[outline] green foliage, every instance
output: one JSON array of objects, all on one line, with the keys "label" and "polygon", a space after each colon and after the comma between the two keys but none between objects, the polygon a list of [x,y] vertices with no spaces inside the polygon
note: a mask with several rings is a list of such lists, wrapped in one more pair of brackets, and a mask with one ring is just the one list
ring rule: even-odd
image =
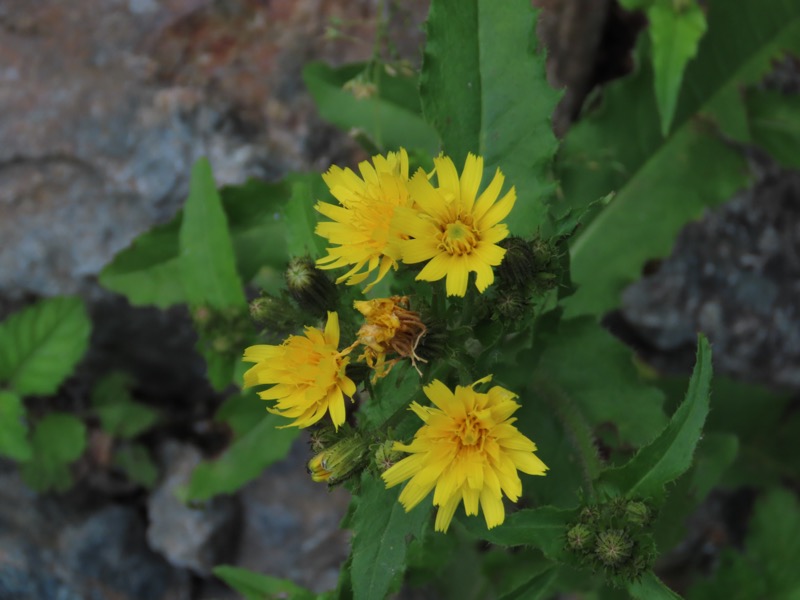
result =
[{"label": "green foliage", "polygon": [[382,598],[399,586],[405,566],[405,558],[411,538],[421,536],[429,521],[430,507],[426,505],[417,506],[407,513],[397,500],[399,489],[386,490],[383,481],[365,474],[361,481],[362,489],[358,498],[353,519],[352,574],[352,589],[356,600]]},{"label": "green foliage", "polygon": [[319,258],[324,254],[325,240],[315,234],[317,219],[317,214],[314,208],[316,201],[322,197],[328,197],[328,192],[320,175],[316,174],[297,175],[291,179],[291,195],[285,207],[286,225],[286,236],[288,251],[291,256],[301,256],[308,255],[314,258]]},{"label": "green foliage", "polygon": [[649,30],[653,48],[653,63],[655,91],[660,117],[661,131],[663,135],[667,136],[673,118],[685,68],[688,62],[696,55],[699,43],[706,30],[706,20],[702,9],[695,0],[678,4],[670,0],[656,0],[647,11]]},{"label": "green foliage", "polygon": [[219,565],[213,568],[213,574],[222,580],[239,593],[247,600],[268,600],[282,598],[290,598],[294,600],[311,600],[319,596],[296,585],[290,581],[260,574],[241,568],[225,565]]},{"label": "green foliage", "polygon": [[534,600],[545,599],[551,591],[551,586],[558,573],[556,569],[553,568],[533,576],[526,582],[514,590],[500,597],[500,600]]},{"label": "green foliage", "polygon": [[20,395],[45,395],[54,393],[65,379],[73,370],[86,351],[91,330],[91,324],[82,301],[78,298],[60,297],[42,301],[12,315],[0,324],[0,384],[5,385]]},{"label": "green foliage", "polygon": [[13,392],[0,389],[0,455],[20,461],[30,460],[32,452],[27,436],[26,412],[21,398]]},{"label": "green foliage", "polygon": [[535,15],[527,1],[515,0],[499,3],[488,0],[432,0],[427,27],[428,36],[420,85],[423,110],[426,118],[441,135],[444,150],[460,168],[469,152],[483,156],[487,174],[500,167],[509,182],[517,187],[518,199],[508,226],[514,235],[531,236],[547,222],[546,200],[555,188],[550,178],[551,162],[558,146],[549,121],[560,95],[547,85],[544,69],[545,55],[535,47],[534,33]]},{"label": "green foliage", "polygon": [[30,461],[22,464],[22,476],[27,485],[37,491],[54,490],[60,492],[66,491],[72,484],[72,477],[68,465],[81,456],[86,446],[86,427],[80,420],[69,414],[52,411],[36,424],[31,439],[32,457]]},{"label": "green foliage", "polygon": [[753,142],[769,153],[771,157],[787,168],[800,168],[800,120],[800,95],[788,95],[769,90],[753,89],[744,94],[750,134]]},{"label": "green foliage", "polygon": [[638,600],[681,600],[680,596],[671,590],[653,573],[649,572],[642,577],[640,581],[629,584],[628,591],[633,599]]},{"label": "green foliage", "polygon": [[700,581],[692,587],[687,597],[691,600],[743,600],[753,598],[800,598],[800,576],[794,566],[800,551],[800,506],[794,494],[782,489],[773,489],[763,496],[756,504],[743,554],[730,552],[723,554],[722,564],[710,580]]},{"label": "green foliage", "polygon": [[134,438],[152,427],[158,419],[158,411],[133,400],[130,391],[132,380],[127,374],[120,372],[113,372],[103,378],[96,384],[91,397],[95,411],[100,419],[102,427],[106,432],[115,437],[126,439]]},{"label": "green foliage", "polygon": [[367,135],[371,143],[380,151],[393,150],[399,147],[423,150],[431,155],[438,149],[439,141],[436,132],[422,119],[416,76],[397,73],[391,74],[388,69],[377,63],[349,65],[336,69],[319,62],[311,62],[303,70],[303,78],[323,117],[346,132],[355,131]]},{"label": "green foliage", "polygon": [[667,138],[661,135],[650,66],[645,60],[645,44],[640,44],[637,73],[607,87],[601,108],[573,128],[565,138],[559,161],[564,200],[559,211],[585,205],[615,190],[615,199],[586,227],[578,232],[572,242],[572,278],[580,287],[567,303],[568,315],[600,313],[617,305],[619,290],[636,277],[647,259],[666,255],[678,230],[684,223],[701,215],[704,208],[724,201],[747,182],[743,159],[736,151],[704,131],[699,116],[713,112],[723,98],[734,98],[738,86],[753,79],[754,73],[763,75],[771,62],[800,33],[800,5],[775,0],[737,3],[715,0],[708,9],[708,30],[695,60],[688,64],[675,112],[672,132]]},{"label": "green foliage", "polygon": [[689,385],[685,400],[678,409],[665,429],[651,444],[643,448],[624,466],[606,471],[601,478],[600,483],[605,488],[632,497],[663,498],[665,485],[678,477],[691,466],[695,449],[702,433],[702,428],[709,410],[709,403],[711,375],[711,350],[708,341],[701,335],[698,342],[697,360]]},{"label": "green foliage", "polygon": [[245,304],[241,281],[237,272],[234,254],[227,221],[208,161],[201,158],[193,167],[189,194],[184,209],[183,219],[179,234],[182,282],[190,305],[202,305],[217,309],[224,309]]},{"label": "green foliage", "polygon": [[[196,467],[189,483],[182,495],[186,501],[202,501],[221,494],[232,494],[246,483],[258,477],[266,467],[285,457],[298,432],[296,428],[277,428],[286,424],[284,419],[272,414],[265,414],[254,427],[233,441],[220,457],[210,461],[205,461]],[[252,402],[259,404],[259,400],[251,398]]]}]

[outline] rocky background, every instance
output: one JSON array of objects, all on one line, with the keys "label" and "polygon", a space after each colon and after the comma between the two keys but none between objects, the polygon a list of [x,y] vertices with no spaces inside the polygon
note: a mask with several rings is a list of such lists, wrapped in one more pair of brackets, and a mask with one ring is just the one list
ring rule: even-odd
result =
[{"label": "rocky background", "polygon": [[[0,599],[223,599],[235,596],[208,576],[211,565],[224,562],[283,577],[319,591],[332,587],[347,550],[347,536],[337,528],[349,500],[344,492],[327,493],[304,473],[306,450],[300,441],[289,457],[237,494],[191,510],[176,502],[171,494],[214,442],[210,417],[219,400],[203,380],[203,363],[192,351],[194,340],[188,317],[181,311],[134,310],[96,285],[96,273],[137,235],[171,218],[186,197],[191,164],[200,156],[209,156],[219,184],[240,183],[251,176],[274,181],[288,171],[318,169],[360,157],[356,143],[320,120],[302,83],[301,68],[312,58],[337,64],[370,58],[380,11],[388,11],[389,36],[401,56],[418,63],[426,1],[387,3],[376,0],[2,0],[0,12],[0,317],[36,297],[78,293],[91,302],[95,330],[90,355],[63,391],[67,403],[84,396],[96,375],[121,364],[136,371],[140,394],[177,414],[187,424],[178,437],[153,439],[166,475],[150,496],[93,473],[90,457],[80,486],[65,496],[35,496],[22,485],[10,464],[0,465]],[[800,323],[796,302],[800,288],[800,177],[761,163],[762,181],[682,232],[672,257],[655,266],[624,294],[622,309],[608,318],[609,326],[662,370],[679,371],[691,364],[695,330],[702,327],[714,341],[717,371],[794,390],[800,388]],[[630,69],[629,50],[644,23],[641,17],[623,12],[612,0],[537,0],[544,10],[539,33],[550,50],[549,73],[552,83],[567,90],[553,120],[556,132],[566,132],[592,88]]]}]

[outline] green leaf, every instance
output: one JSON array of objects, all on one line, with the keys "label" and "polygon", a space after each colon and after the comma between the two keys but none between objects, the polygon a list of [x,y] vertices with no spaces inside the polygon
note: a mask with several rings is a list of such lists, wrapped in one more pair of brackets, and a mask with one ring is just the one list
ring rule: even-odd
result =
[{"label": "green leaf", "polygon": [[500,600],[537,600],[548,597],[544,595],[551,593],[551,586],[557,574],[557,570],[553,568],[542,573],[535,575],[526,582],[511,592],[501,596]]},{"label": "green leaf", "polygon": [[117,254],[112,261],[100,272],[98,279],[101,285],[110,290],[123,295],[135,306],[152,305],[163,308],[185,301],[186,293],[181,278],[181,262],[179,256],[178,233],[182,216],[180,214],[166,224],[155,228],[137,237],[130,246]]},{"label": "green leaf", "polygon": [[212,569],[213,574],[239,593],[243,595],[246,600],[265,600],[283,598],[290,598],[294,600],[309,600],[317,597],[313,593],[289,581],[253,572],[246,569],[225,565],[218,565]]},{"label": "green leaf", "polygon": [[407,513],[398,501],[399,487],[387,490],[383,481],[366,474],[362,478],[361,492],[357,499],[356,510],[352,522],[354,534],[352,545],[352,583],[355,600],[382,599],[399,585],[405,568],[409,539],[421,536],[429,521],[430,505],[425,501]]},{"label": "green leaf", "polygon": [[643,575],[641,579],[628,585],[628,590],[632,598],[639,600],[681,600],[680,596],[671,590],[651,571]]},{"label": "green leaf", "polygon": [[744,96],[752,140],[770,154],[777,161],[787,168],[800,168],[800,95],[789,95],[770,90],[756,89],[747,92]]},{"label": "green leaf", "polygon": [[264,405],[262,400],[252,391],[231,395],[219,408],[214,416],[215,421],[227,423],[232,430],[236,438],[241,437],[257,426],[264,416]]},{"label": "green leaf", "polygon": [[220,309],[246,304],[240,278],[236,270],[236,263],[226,217],[216,187],[210,165],[206,159],[199,159],[195,164],[192,171],[189,196],[186,203],[179,235],[182,279],[189,303],[195,305],[206,305]]},{"label": "green leaf", "polygon": [[538,507],[540,508],[523,509],[506,516],[504,524],[488,530],[483,519],[473,518],[460,519],[461,524],[472,534],[480,539],[502,546],[532,546],[542,551],[544,555],[553,560],[563,560],[567,556],[565,548],[565,534],[567,525],[577,518],[577,509],[564,509],[551,506]]},{"label": "green leaf", "polygon": [[31,459],[32,451],[27,436],[26,412],[21,398],[16,394],[10,391],[0,390],[0,455],[20,461]]},{"label": "green leaf", "polygon": [[[179,234],[183,217],[182,210],[169,223],[155,228],[141,235],[132,242],[131,246],[121,251],[100,273],[99,280],[104,287],[123,295],[135,306],[152,305],[164,308],[187,301],[188,297],[181,278],[181,268]],[[239,275],[245,281],[251,280],[258,270],[265,265],[283,269],[288,259],[284,235],[283,207],[289,197],[290,187],[286,182],[270,184],[251,179],[242,186],[225,186],[220,192],[233,243]]]},{"label": "green leaf", "polygon": [[639,69],[634,75],[607,87],[602,108],[576,125],[565,138],[559,162],[564,195],[561,212],[582,206],[616,190],[616,197],[588,226],[578,231],[572,242],[572,279],[580,288],[565,302],[568,314],[598,314],[617,305],[619,291],[638,276],[646,260],[668,254],[679,227],[702,214],[704,208],[725,201],[747,182],[745,161],[734,150],[703,133],[698,114],[710,112],[720,98],[735,91],[742,81],[750,81],[755,67],[763,68],[794,38],[800,37],[800,4],[778,0],[745,0],[738,2],[712,0],[708,10],[708,31],[701,43],[697,58],[687,65],[670,136],[661,136],[650,68],[639,51]]},{"label": "green leaf", "polygon": [[329,196],[327,189],[320,175],[316,174],[297,175],[291,179],[291,196],[284,209],[287,245],[290,256],[301,256],[308,255],[313,258],[317,258],[323,255],[325,250],[325,240],[315,234],[315,230],[317,222],[317,213],[314,207],[318,199]]},{"label": "green leaf", "polygon": [[[361,64],[349,65],[336,69],[319,62],[311,62],[303,70],[303,79],[316,103],[322,117],[346,132],[353,130],[363,131],[379,149],[386,151],[401,147],[422,149],[431,154],[435,153],[439,145],[437,133],[421,118],[416,76],[389,75],[380,65],[367,65]],[[357,83],[360,77],[364,83],[376,85],[374,96],[358,98],[343,86],[349,82]]]},{"label": "green leaf", "polygon": [[706,30],[706,22],[704,12],[695,1],[691,0],[679,8],[670,0],[661,0],[654,3],[647,12],[649,23],[649,30],[653,47],[653,66],[655,74],[655,93],[659,109],[662,135],[667,135],[673,118],[685,68],[688,62],[696,55],[699,43]]},{"label": "green leaf", "polygon": [[277,269],[283,269],[288,262],[289,258],[284,231],[286,227],[283,216],[283,210],[292,190],[289,182],[268,183],[251,179],[241,186],[225,186],[220,191],[223,206],[227,218],[236,258],[238,272],[243,281],[250,281],[262,267],[267,266]]},{"label": "green leaf", "polygon": [[558,332],[537,337],[536,344],[544,349],[534,376],[540,382],[546,382],[548,388],[557,387],[561,396],[566,395],[593,428],[608,423],[617,429],[620,443],[641,446],[651,441],[666,425],[668,420],[662,406],[665,398],[659,390],[643,382],[633,364],[630,350],[598,325],[593,318],[561,320]]},{"label": "green leaf", "polygon": [[287,424],[285,418],[271,414],[266,414],[259,423],[244,435],[233,442],[220,457],[212,461],[205,461],[196,467],[189,483],[183,494],[186,500],[203,501],[220,494],[232,494],[245,484],[259,476],[264,469],[287,455],[292,443],[300,432],[295,428],[276,428]]},{"label": "green leaf", "polygon": [[127,439],[134,438],[152,427],[158,421],[158,411],[145,405],[136,402],[132,399],[130,391],[131,379],[127,374],[120,372],[113,372],[98,381],[91,394],[92,403],[99,418],[103,429],[112,436]]},{"label": "green leaf", "polygon": [[698,347],[696,364],[691,378],[685,400],[674,414],[668,426],[651,444],[643,448],[627,463],[621,467],[604,472],[600,479],[600,485],[611,488],[631,497],[663,497],[664,485],[676,479],[691,466],[696,446],[701,436],[703,427],[709,408],[710,385],[712,373],[710,345],[705,337],[700,335],[698,339]]},{"label": "green leaf", "polygon": [[63,381],[73,370],[86,351],[91,330],[91,323],[81,299],[73,297],[59,297],[45,300],[11,315],[0,326],[0,383],[5,383],[20,396],[54,394]]},{"label": "green leaf", "polygon": [[86,445],[86,428],[83,422],[70,414],[55,412],[51,412],[36,424],[31,440],[33,453],[30,461],[22,464],[21,469],[23,479],[33,490],[42,491],[52,489],[59,491],[65,491],[73,484],[68,465],[82,455]]},{"label": "green leaf", "polygon": [[410,406],[411,402],[416,399],[422,394],[422,381],[417,373],[410,364],[405,363],[394,367],[388,375],[376,382],[370,402],[363,405],[358,412],[359,425],[368,430],[380,428],[392,417]]},{"label": "green leaf", "polygon": [[428,35],[420,84],[420,91],[425,117],[441,135],[444,150],[460,169],[469,151],[483,156],[487,174],[499,167],[505,175],[507,184],[516,186],[518,199],[507,225],[514,235],[531,236],[546,222],[547,208],[544,199],[554,191],[550,165],[558,145],[551,128],[550,118],[560,95],[546,84],[544,53],[535,50],[535,14],[527,0],[510,0],[500,3],[489,0],[432,0],[427,26]]},{"label": "green leaf", "polygon": [[130,480],[148,489],[153,488],[158,480],[159,473],[158,468],[154,461],[147,447],[141,444],[127,444],[118,448],[114,453],[113,464],[126,473]]}]

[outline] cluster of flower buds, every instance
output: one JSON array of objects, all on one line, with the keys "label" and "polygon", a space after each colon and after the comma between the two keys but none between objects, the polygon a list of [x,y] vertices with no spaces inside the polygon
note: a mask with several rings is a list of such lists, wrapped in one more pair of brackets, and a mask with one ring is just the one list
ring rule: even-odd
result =
[{"label": "cluster of flower buds", "polygon": [[654,519],[653,511],[645,501],[615,498],[607,502],[585,506],[580,512],[578,521],[569,525],[566,532],[566,543],[567,547],[580,564],[605,573],[614,584],[621,585],[638,579],[651,568],[656,555],[656,550],[649,527]]}]

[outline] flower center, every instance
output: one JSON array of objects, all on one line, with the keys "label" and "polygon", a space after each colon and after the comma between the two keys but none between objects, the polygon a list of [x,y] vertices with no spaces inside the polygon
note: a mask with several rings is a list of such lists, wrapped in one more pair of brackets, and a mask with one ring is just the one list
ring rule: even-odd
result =
[{"label": "flower center", "polygon": [[452,255],[462,255],[471,253],[478,242],[478,237],[475,231],[469,224],[465,223],[460,220],[455,221],[446,225],[441,238],[440,248]]},{"label": "flower center", "polygon": [[465,419],[460,423],[457,429],[457,435],[463,446],[473,446],[478,445],[482,447],[486,432],[480,421],[474,415],[467,415]]}]

